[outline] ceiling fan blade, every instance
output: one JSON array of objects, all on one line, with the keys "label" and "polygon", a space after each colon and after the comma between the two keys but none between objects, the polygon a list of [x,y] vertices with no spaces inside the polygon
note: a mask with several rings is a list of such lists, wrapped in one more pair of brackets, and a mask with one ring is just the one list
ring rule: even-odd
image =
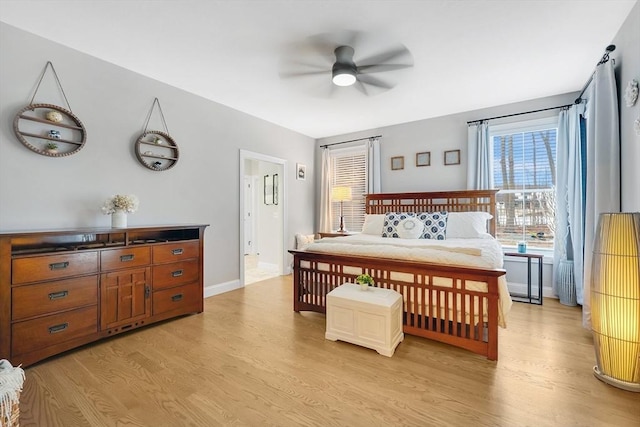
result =
[{"label": "ceiling fan blade", "polygon": [[356,60],[356,63],[363,67],[365,66],[383,64],[399,58],[405,57],[406,62],[413,62],[410,54],[407,48],[403,46],[399,46],[394,49],[371,56],[367,58],[359,59]]},{"label": "ceiling fan blade", "polygon": [[388,89],[392,88],[394,85],[383,81],[377,78],[370,75],[358,75],[357,77],[357,81],[360,82],[373,86]]},{"label": "ceiling fan blade", "polygon": [[357,72],[363,74],[375,73],[393,71],[401,69],[409,68],[413,66],[412,64],[378,64],[376,65],[366,65],[357,67]]},{"label": "ceiling fan blade", "polygon": [[290,72],[282,71],[278,74],[282,78],[290,78],[310,76],[319,75],[324,75],[322,74],[329,76],[331,72],[330,70],[322,70],[320,71],[308,71],[304,72],[304,71],[298,72],[292,71]]},{"label": "ceiling fan blade", "polygon": [[367,96],[369,96],[369,94],[363,82],[358,79],[355,83],[354,86],[362,93]]}]

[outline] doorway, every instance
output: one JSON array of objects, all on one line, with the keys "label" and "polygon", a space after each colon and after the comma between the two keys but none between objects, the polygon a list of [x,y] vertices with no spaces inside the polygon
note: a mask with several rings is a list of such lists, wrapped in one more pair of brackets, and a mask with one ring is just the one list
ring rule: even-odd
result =
[{"label": "doorway", "polygon": [[244,286],[284,274],[285,258],[286,260],[285,241],[286,211],[285,207],[286,199],[285,187],[286,177],[286,160],[244,150],[240,150],[240,286]]}]

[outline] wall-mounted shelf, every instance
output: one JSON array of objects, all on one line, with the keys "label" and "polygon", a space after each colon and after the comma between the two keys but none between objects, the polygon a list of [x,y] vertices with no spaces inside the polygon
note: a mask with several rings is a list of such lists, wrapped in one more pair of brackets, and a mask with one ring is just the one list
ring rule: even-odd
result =
[{"label": "wall-mounted shelf", "polygon": [[[39,154],[51,157],[62,157],[74,154],[82,148],[86,141],[86,131],[80,119],[71,112],[61,107],[50,104],[30,104],[19,111],[14,120],[14,132],[21,143],[31,150]],[[53,111],[60,113],[61,121],[56,122],[46,119],[46,115]],[[58,149],[47,149],[49,143],[55,143]],[[58,137],[49,136],[52,131],[57,132]]]},{"label": "wall-mounted shelf", "polygon": [[179,158],[179,151],[177,145],[171,136],[167,132],[153,131],[145,131],[137,140],[135,146],[136,156],[142,165],[154,171],[163,171],[172,168],[177,162]]}]

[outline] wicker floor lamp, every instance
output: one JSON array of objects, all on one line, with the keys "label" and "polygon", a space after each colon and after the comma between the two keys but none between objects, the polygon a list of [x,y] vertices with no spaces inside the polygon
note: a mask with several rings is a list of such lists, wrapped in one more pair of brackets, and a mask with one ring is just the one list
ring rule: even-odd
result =
[{"label": "wicker floor lamp", "polygon": [[600,215],[594,244],[591,283],[592,328],[597,364],[594,368],[594,374],[598,379],[619,388],[640,393],[640,213],[606,213]]}]

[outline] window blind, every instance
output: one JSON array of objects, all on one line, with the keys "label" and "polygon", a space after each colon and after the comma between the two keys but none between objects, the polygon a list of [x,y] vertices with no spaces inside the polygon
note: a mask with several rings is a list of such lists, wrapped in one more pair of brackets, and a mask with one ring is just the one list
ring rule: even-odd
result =
[{"label": "window blind", "polygon": [[[331,184],[332,187],[342,186],[351,188],[352,196],[352,200],[343,202],[343,213],[345,226],[348,231],[361,231],[364,223],[365,207],[365,200],[364,196],[367,190],[367,181],[366,146],[362,146],[343,149],[332,150],[330,154],[332,163],[331,167],[332,171]],[[338,230],[340,222],[340,202],[336,202],[332,201],[332,230]]]}]

